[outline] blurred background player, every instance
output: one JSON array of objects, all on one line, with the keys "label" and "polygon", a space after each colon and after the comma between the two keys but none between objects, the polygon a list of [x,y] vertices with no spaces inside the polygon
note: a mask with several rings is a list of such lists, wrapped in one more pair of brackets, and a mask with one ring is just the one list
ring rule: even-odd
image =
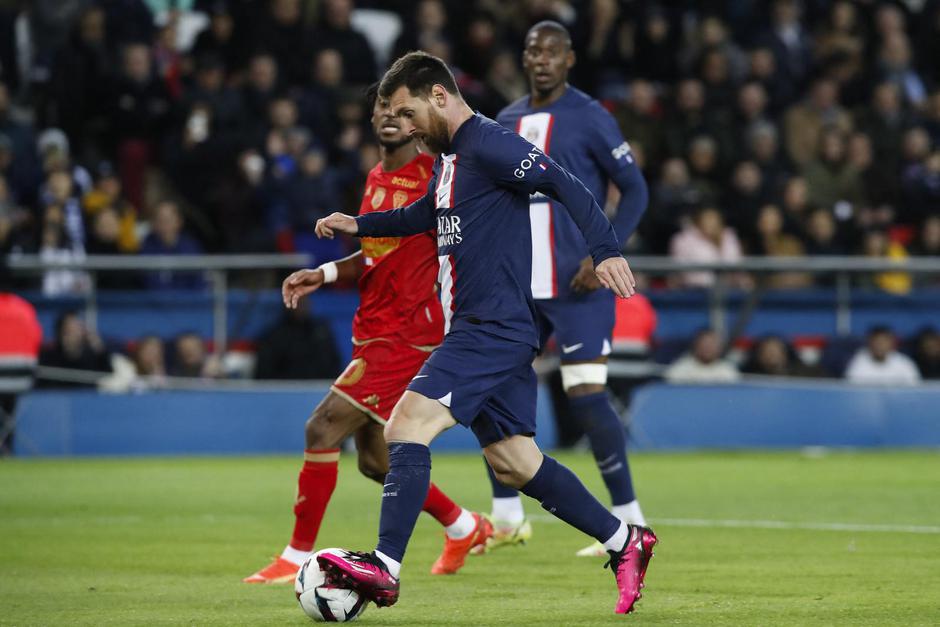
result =
[{"label": "blurred background player", "polygon": [[353,217],[337,212],[317,222],[317,235],[331,238],[338,232],[367,237],[415,235],[436,227],[442,303],[445,316],[445,338],[422,367],[396,405],[384,432],[389,451],[389,469],[383,491],[378,543],[373,552],[330,551],[317,557],[329,580],[350,587],[382,607],[398,602],[402,561],[430,482],[431,457],[429,445],[440,433],[459,423],[473,432],[497,478],[539,502],[546,511],[605,545],[619,593],[615,613],[630,613],[638,599],[656,537],[649,528],[624,523],[605,509],[570,470],[541,452],[535,441],[537,381],[532,364],[540,344],[530,286],[532,265],[528,196],[538,191],[562,200],[586,240],[600,282],[623,298],[635,293],[635,282],[612,227],[584,184],[526,140],[473,110],[464,102],[451,71],[439,57],[416,51],[399,58],[383,78],[379,91],[395,114],[409,120],[428,148],[438,155],[427,194],[404,208]]},{"label": "blurred background player", "polygon": [[15,431],[15,412],[18,397],[33,387],[36,366],[42,335],[42,331],[34,306],[9,290],[7,283],[8,279],[4,261],[0,258],[0,347],[0,457],[10,455],[13,450]]},{"label": "blurred background player", "polygon": [[[634,491],[626,453],[626,432],[606,393],[607,364],[615,318],[615,295],[600,286],[584,239],[565,207],[545,196],[536,193],[530,203],[532,238],[532,291],[541,328],[542,344],[554,333],[561,355],[561,377],[572,414],[578,419],[589,440],[599,470],[610,494],[613,514],[625,522],[642,526],[646,524]],[[531,93],[502,110],[496,120],[527,139],[580,179],[603,207],[610,181],[621,191],[613,226],[622,248],[644,213],[648,198],[647,185],[613,117],[595,100],[567,83],[568,73],[576,62],[568,31],[558,22],[544,21],[533,26],[526,35],[523,63]],[[489,548],[526,541],[532,534],[518,492],[499,483],[489,472],[493,488],[492,516],[495,534],[488,542]],[[598,542],[577,553],[583,556],[606,556],[605,548]]]},{"label": "blurred background player", "polygon": [[[306,424],[305,462],[298,479],[298,496],[294,507],[295,525],[290,543],[273,563],[244,580],[249,583],[290,582],[313,548],[325,510],[336,485],[340,445],[349,435],[355,435],[360,472],[382,484],[388,471],[388,456],[382,429],[405,388],[443,337],[443,317],[435,286],[438,268],[435,234],[431,231],[408,237],[362,238],[360,251],[344,259],[293,273],[282,284],[284,306],[295,309],[303,298],[329,282],[359,280],[360,304],[353,321],[353,358]],[[420,152],[409,132],[387,107],[387,101],[376,98],[377,85],[369,90],[373,129],[380,144],[381,160],[369,173],[359,214],[401,207],[425,195],[435,159]],[[459,507],[432,483],[422,507],[445,527],[445,548],[432,568],[432,574],[453,574],[461,567],[470,549],[485,542],[493,528],[482,516]]]}]

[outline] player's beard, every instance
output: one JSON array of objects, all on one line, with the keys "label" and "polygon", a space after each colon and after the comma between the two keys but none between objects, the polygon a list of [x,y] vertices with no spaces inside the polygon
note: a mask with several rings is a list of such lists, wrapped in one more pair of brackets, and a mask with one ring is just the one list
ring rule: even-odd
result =
[{"label": "player's beard", "polygon": [[409,136],[393,141],[387,141],[379,140],[379,144],[389,153],[393,152],[412,142],[414,138]]},{"label": "player's beard", "polygon": [[448,152],[450,148],[450,139],[445,118],[431,110],[429,113],[429,128],[427,133],[423,137],[423,141],[432,154],[444,154]]}]

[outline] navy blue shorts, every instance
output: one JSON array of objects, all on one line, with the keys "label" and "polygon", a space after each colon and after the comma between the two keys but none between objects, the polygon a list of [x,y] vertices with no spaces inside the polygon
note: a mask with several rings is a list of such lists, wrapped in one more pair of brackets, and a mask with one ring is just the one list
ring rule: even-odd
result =
[{"label": "navy blue shorts", "polygon": [[482,447],[515,435],[534,435],[536,428],[537,379],[531,364],[537,351],[531,346],[497,337],[483,331],[469,330],[453,330],[445,336],[444,341],[431,355],[409,385],[407,389],[447,405],[456,421],[473,431]]},{"label": "navy blue shorts", "polygon": [[585,295],[572,295],[563,299],[540,299],[534,301],[538,314],[542,347],[554,333],[562,361],[589,361],[611,353],[611,340],[615,319],[615,296],[610,290],[601,289]]}]

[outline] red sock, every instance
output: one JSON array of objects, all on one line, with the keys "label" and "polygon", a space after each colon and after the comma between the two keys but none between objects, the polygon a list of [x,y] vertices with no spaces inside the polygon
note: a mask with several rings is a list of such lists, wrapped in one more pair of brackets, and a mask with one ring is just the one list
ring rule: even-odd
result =
[{"label": "red sock", "polygon": [[300,551],[311,551],[313,547],[327,506],[337,482],[339,454],[341,450],[337,449],[305,449],[303,466],[298,478],[298,496],[294,507],[295,523],[290,546]]},{"label": "red sock", "polygon": [[460,515],[462,509],[446,495],[432,482],[429,488],[426,500],[423,506],[423,510],[431,515],[443,526],[448,526],[454,523]]}]

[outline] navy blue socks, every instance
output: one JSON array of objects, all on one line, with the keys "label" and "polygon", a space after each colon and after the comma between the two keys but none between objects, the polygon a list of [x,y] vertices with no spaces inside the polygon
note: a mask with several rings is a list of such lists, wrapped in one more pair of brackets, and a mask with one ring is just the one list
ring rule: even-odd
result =
[{"label": "navy blue socks", "polygon": [[636,499],[626,454],[626,435],[625,430],[605,391],[594,394],[569,399],[570,407],[579,420],[589,440],[594,457],[611,497],[611,501],[614,506],[626,504]]},{"label": "navy blue socks", "polygon": [[430,483],[431,458],[429,448],[422,444],[403,442],[388,443],[389,457],[389,470],[384,481],[379,532],[379,541],[375,550],[396,561],[401,562],[418,517],[426,500]]},{"label": "navy blue socks", "polygon": [[576,476],[568,469],[549,456],[544,456],[543,462],[533,478],[520,491],[541,503],[542,507],[560,519],[602,543],[608,541],[618,530],[622,523],[592,496]]},{"label": "navy blue socks", "polygon": [[[636,499],[626,453],[626,432],[605,391],[600,393],[568,399],[570,406],[577,417],[588,438],[596,463],[610,494],[612,506],[627,505]],[[518,496],[518,492],[498,482],[487,463],[487,471],[491,482],[494,499],[510,498]]]}]

